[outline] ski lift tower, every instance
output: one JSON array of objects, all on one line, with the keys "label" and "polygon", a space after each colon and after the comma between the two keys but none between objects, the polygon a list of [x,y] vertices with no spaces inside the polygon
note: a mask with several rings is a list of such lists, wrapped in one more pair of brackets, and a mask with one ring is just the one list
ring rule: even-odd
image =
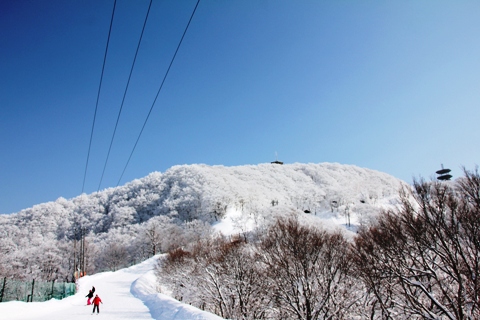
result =
[{"label": "ski lift tower", "polygon": [[438,175],[437,179],[443,181],[449,181],[452,177],[451,173],[450,175],[451,170],[449,169],[444,168],[442,163],[441,168],[442,166],[441,170],[436,171],[437,176]]}]

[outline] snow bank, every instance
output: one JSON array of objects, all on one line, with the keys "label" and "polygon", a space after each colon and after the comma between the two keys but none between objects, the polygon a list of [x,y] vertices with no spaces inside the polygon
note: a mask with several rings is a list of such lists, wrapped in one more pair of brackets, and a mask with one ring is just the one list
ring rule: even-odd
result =
[{"label": "snow bank", "polygon": [[145,305],[149,308],[151,314],[154,319],[160,319],[183,320],[187,319],[198,320],[217,320],[224,319],[215,315],[198,309],[192,306],[184,304],[170,297],[160,293],[157,293],[155,288],[156,278],[153,269],[140,277],[132,285],[131,292],[138,298],[143,301]]}]

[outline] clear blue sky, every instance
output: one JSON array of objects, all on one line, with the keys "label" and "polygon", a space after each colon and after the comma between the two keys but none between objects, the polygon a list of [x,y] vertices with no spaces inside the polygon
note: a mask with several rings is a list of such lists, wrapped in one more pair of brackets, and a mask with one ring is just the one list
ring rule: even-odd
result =
[{"label": "clear blue sky", "polygon": [[[473,170],[480,157],[480,1],[441,1],[201,0],[199,6],[140,141],[120,184],[175,165],[199,163],[228,166],[264,163],[278,159],[286,163],[333,162],[356,165],[388,173],[410,183],[413,177],[431,178],[442,163],[458,177],[461,165]],[[3,0],[0,4],[0,213],[10,213],[60,197],[71,198],[81,194],[88,147],[113,0]],[[101,189],[116,186],[137,137],[196,1],[154,0],[126,98]],[[96,192],[148,4],[147,0],[118,0],[97,116],[84,193]]]}]

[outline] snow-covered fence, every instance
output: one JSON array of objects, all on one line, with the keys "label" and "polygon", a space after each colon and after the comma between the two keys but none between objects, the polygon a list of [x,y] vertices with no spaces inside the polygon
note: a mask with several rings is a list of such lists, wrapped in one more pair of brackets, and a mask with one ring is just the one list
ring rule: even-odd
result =
[{"label": "snow-covered fence", "polygon": [[5,278],[0,280],[0,302],[15,301],[23,301],[27,302],[38,301],[44,301],[52,299],[61,299],[75,294],[75,283],[59,282],[39,282],[34,280],[32,281],[21,281]]}]

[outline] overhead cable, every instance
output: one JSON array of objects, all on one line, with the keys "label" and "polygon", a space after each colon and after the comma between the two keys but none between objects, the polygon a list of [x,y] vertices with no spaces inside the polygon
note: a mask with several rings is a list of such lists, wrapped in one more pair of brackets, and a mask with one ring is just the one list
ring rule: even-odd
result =
[{"label": "overhead cable", "polygon": [[145,18],[140,37],[138,42],[137,47],[132,65],[130,71],[127,83],[124,92],[120,108],[118,113],[116,122],[114,130],[112,136],[106,159],[104,165],[97,191],[99,191],[104,175],[113,143],[118,125],[121,114],[125,100],[131,78],[140,46],[149,14],[152,3],[153,0],[150,0],[149,6]]},{"label": "overhead cable", "polygon": [[116,0],[114,0],[114,3],[111,18],[107,41],[104,56],[101,74],[98,90],[95,108],[93,121],[92,126],[90,138],[86,162],[84,174],[82,188],[82,195],[84,190],[87,172],[90,154],[93,136],[96,119],[97,112],[98,108],[99,100],[102,84],[107,55],[112,28],[114,17],[116,5]]},{"label": "overhead cable", "polygon": [[146,125],[154,107],[158,97],[162,89],[166,79],[172,66],[181,45],[191,22],[199,4],[200,0],[198,0],[188,22],[186,27],[178,44],[174,54],[169,65],[162,81],[149,111],[139,134],[131,152],[126,164],[118,181],[116,186],[118,186],[123,176],[130,161],[138,143]]}]

